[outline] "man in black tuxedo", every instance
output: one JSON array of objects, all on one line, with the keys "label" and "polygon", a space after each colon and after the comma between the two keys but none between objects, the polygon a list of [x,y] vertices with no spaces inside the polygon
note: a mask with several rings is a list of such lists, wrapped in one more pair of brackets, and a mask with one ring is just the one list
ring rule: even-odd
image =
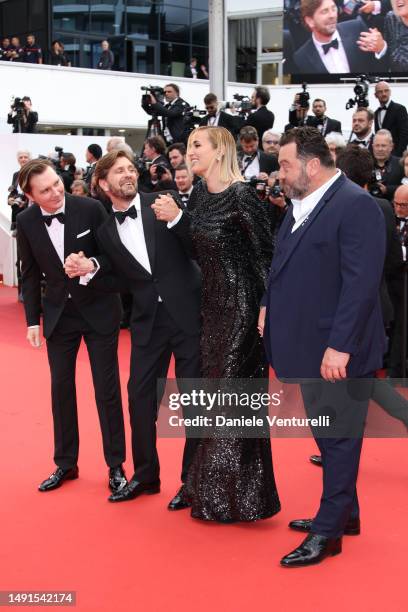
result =
[{"label": "man in black tuxedo", "polygon": [[[132,159],[124,151],[113,151],[98,162],[95,172],[96,185],[111,198],[114,213],[98,229],[99,243],[110,260],[116,278],[105,276],[105,283],[111,281],[114,287],[118,279],[127,286],[134,297],[130,325],[132,348],[128,388],[130,417],[132,432],[132,449],[135,472],[127,487],[109,497],[110,502],[119,502],[133,499],[141,494],[152,494],[160,492],[160,465],[156,447],[157,379],[165,377],[170,354],[174,354],[177,379],[200,378],[199,346],[201,281],[199,270],[186,254],[177,238],[155,216],[151,207],[160,194],[138,193],[137,172]],[[181,480],[185,480],[197,443],[196,439],[188,438],[185,445]],[[73,254],[67,262],[69,274],[81,274],[90,261]],[[169,505],[169,509],[175,510],[187,507],[181,489]],[[90,282],[90,291],[100,272]]]},{"label": "man in black tuxedo", "polygon": [[256,86],[251,96],[252,106],[254,110],[240,127],[249,126],[253,127],[257,130],[259,141],[262,141],[262,138],[265,131],[273,127],[275,117],[273,113],[266,108],[270,100],[270,94],[268,88],[263,86]]},{"label": "man in black tuxedo", "polygon": [[312,34],[308,41],[301,46],[294,54],[294,61],[297,67],[297,71],[304,74],[339,73],[343,74],[356,73],[364,73],[379,70],[383,67],[383,60],[377,58],[369,49],[365,50],[364,45],[360,41],[365,39],[365,34],[369,32],[364,22],[359,18],[338,24],[338,10],[334,0],[322,0],[318,3],[314,0],[301,0],[301,11],[304,22]]},{"label": "man in black tuxedo", "polygon": [[392,135],[394,146],[393,151],[393,155],[400,157],[408,146],[408,115],[406,107],[391,100],[391,89],[388,83],[381,81],[375,85],[375,95],[381,105],[375,112],[375,131],[382,129],[386,129],[390,131]]},{"label": "man in black tuxedo", "polygon": [[10,113],[8,114],[7,123],[13,125],[13,133],[35,133],[38,120],[38,113],[32,110],[32,102],[29,96],[24,96],[21,100],[23,108],[22,112],[17,112],[12,108]]},{"label": "man in black tuxedo", "polygon": [[312,110],[314,114],[314,117],[308,117],[307,125],[310,125],[317,128],[321,133],[324,137],[331,132],[343,133],[342,132],[341,122],[326,116],[326,109],[327,111],[326,102],[322,99],[316,98],[313,102],[312,106]]},{"label": "man in black tuxedo", "polygon": [[[79,279],[68,279],[64,269],[64,259],[72,251],[81,251],[89,257],[98,256],[98,265],[90,258],[87,271],[91,274],[97,267],[104,271],[109,265],[106,258],[100,257],[95,233],[107,216],[101,204],[89,198],[75,197],[64,193],[63,183],[48,160],[35,159],[24,165],[19,174],[19,187],[35,204],[17,216],[18,244],[22,265],[22,287],[27,325],[27,339],[33,347],[40,347],[40,316],[43,312],[43,330],[46,340],[51,379],[56,471],[38,487],[41,492],[58,488],[65,480],[78,478],[77,464],[79,443],[75,381],[76,358],[82,338],[86,343],[91,365],[97,406],[102,433],[105,460],[109,467],[109,486],[112,491],[119,491],[127,482],[121,465],[125,459],[125,440],[117,352],[121,308],[118,295],[101,292],[96,283],[91,289],[82,285]],[[44,276],[46,281],[45,295],[41,301],[41,282]]]},{"label": "man in black tuxedo", "polygon": [[213,93],[209,93],[204,98],[204,103],[207,113],[200,121],[200,126],[223,127],[229,130],[235,138],[239,129],[239,125],[242,123],[239,118],[233,116],[223,111],[219,111],[219,104],[217,96]]},{"label": "man in black tuxedo", "polygon": [[374,135],[373,130],[374,113],[368,108],[358,107],[352,117],[352,129],[348,143],[360,145],[359,146],[368,150],[372,153],[372,147]]},{"label": "man in black tuxedo", "polygon": [[376,179],[383,197],[390,201],[393,199],[394,192],[401,183],[404,173],[402,166],[398,157],[392,156],[393,144],[392,136],[389,130],[381,129],[375,135],[373,141],[373,151]]},{"label": "man in black tuxedo", "polygon": [[177,188],[179,198],[184,208],[191,210],[190,199],[191,194],[194,188],[193,180],[193,176],[190,170],[186,164],[182,164],[175,169],[175,181]]},{"label": "man in black tuxedo", "polygon": [[255,177],[264,180],[268,180],[270,173],[279,170],[279,165],[276,156],[264,153],[259,147],[259,141],[257,131],[252,127],[248,126],[241,129],[239,137],[240,151],[238,155],[238,159],[242,174],[247,179]]},{"label": "man in black tuxedo", "polygon": [[163,135],[167,145],[177,142],[186,142],[187,138],[187,134],[184,119],[184,115],[189,105],[180,96],[180,91],[178,85],[172,83],[164,86],[164,92],[166,103],[158,102],[154,95],[150,93],[150,98],[145,96],[142,102],[142,107],[147,114],[163,117]]}]

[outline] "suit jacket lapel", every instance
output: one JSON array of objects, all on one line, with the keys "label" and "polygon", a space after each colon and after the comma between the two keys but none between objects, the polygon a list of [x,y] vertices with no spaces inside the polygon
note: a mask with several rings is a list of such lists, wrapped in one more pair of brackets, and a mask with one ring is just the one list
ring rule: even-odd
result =
[{"label": "suit jacket lapel", "polygon": [[155,262],[155,225],[156,221],[155,216],[149,205],[145,205],[145,200],[143,194],[140,194],[141,206],[141,213],[144,233],[147,250],[151,268],[153,274]]},{"label": "suit jacket lapel", "polygon": [[[331,186],[326,192],[306,219],[302,224],[295,232],[286,251],[282,259],[278,260],[276,266],[272,266],[274,270],[273,276],[276,276],[284,266],[290,258],[300,241],[305,235],[320,213],[326,204],[343,184],[345,180],[344,175],[341,175]],[[287,232],[291,220],[291,216],[285,215],[290,218],[284,220],[281,228],[282,236]]]},{"label": "suit jacket lapel", "polygon": [[123,244],[120,238],[117,228],[116,220],[114,215],[112,213],[101,228],[101,230],[105,229],[107,233],[109,238],[112,242],[117,250],[119,250],[122,255],[124,259],[124,263],[123,268],[126,270],[136,270],[140,273],[141,271],[145,276],[150,276],[148,272],[137,260]]},{"label": "suit jacket lapel", "polygon": [[35,208],[35,216],[33,220],[35,234],[41,247],[41,249],[46,251],[46,255],[51,257],[54,261],[56,268],[61,270],[62,273],[65,274],[64,270],[63,270],[61,261],[55,248],[51,240],[42,217],[43,216],[40,207],[36,204],[34,204]]},{"label": "suit jacket lapel", "polygon": [[76,246],[76,238],[78,226],[79,210],[78,204],[73,201],[72,196],[66,193],[65,204],[65,214],[64,237],[64,258],[68,257],[71,253],[75,252]]}]

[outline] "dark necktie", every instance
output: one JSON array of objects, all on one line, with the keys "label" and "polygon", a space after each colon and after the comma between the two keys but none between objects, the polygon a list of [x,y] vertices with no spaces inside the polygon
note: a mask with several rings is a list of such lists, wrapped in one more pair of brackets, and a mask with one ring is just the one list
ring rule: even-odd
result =
[{"label": "dark necktie", "polygon": [[137,217],[137,213],[136,209],[134,205],[132,205],[125,211],[115,211],[114,215],[118,222],[122,225],[126,218],[127,217],[131,217],[129,218],[136,219]]},{"label": "dark necktie", "polygon": [[323,44],[322,47],[325,55],[328,53],[331,48],[338,49],[339,47],[339,42],[337,38],[326,44]]},{"label": "dark necktie", "polygon": [[47,226],[50,227],[53,219],[57,219],[61,224],[64,224],[65,220],[65,214],[62,212],[59,213],[50,215],[43,215],[43,219]]}]

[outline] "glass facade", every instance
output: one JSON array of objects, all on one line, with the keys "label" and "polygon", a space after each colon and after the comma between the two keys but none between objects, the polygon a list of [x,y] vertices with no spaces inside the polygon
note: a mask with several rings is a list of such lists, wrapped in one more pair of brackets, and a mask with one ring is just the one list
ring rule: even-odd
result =
[{"label": "glass facade", "polygon": [[73,66],[95,67],[101,52],[100,43],[103,38],[108,38],[115,57],[114,69],[135,72],[159,74],[173,76],[183,76],[185,65],[194,54],[200,62],[208,66],[208,1],[201,0],[52,0],[52,38],[61,40]]}]

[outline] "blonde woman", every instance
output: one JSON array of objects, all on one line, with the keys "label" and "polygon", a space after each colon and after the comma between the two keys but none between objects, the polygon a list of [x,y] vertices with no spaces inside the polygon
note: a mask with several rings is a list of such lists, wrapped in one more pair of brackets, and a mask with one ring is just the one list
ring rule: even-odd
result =
[{"label": "blonde woman", "polygon": [[[258,314],[272,255],[270,223],[266,205],[259,201],[253,188],[244,183],[238,167],[235,143],[230,133],[225,128],[205,126],[192,131],[188,142],[187,161],[194,174],[202,178],[191,194],[193,212],[181,211],[171,196],[160,196],[153,205],[157,218],[167,222],[170,230],[175,233],[198,262],[202,272],[202,333],[201,342],[202,376],[207,379],[253,379],[267,378],[268,370],[262,342],[257,329]],[[170,509],[179,509],[191,506],[193,518],[223,522],[250,521],[269,517],[279,511],[280,505],[274,478],[269,437],[252,439],[224,437],[219,433],[201,440],[184,486],[170,505]]]}]

